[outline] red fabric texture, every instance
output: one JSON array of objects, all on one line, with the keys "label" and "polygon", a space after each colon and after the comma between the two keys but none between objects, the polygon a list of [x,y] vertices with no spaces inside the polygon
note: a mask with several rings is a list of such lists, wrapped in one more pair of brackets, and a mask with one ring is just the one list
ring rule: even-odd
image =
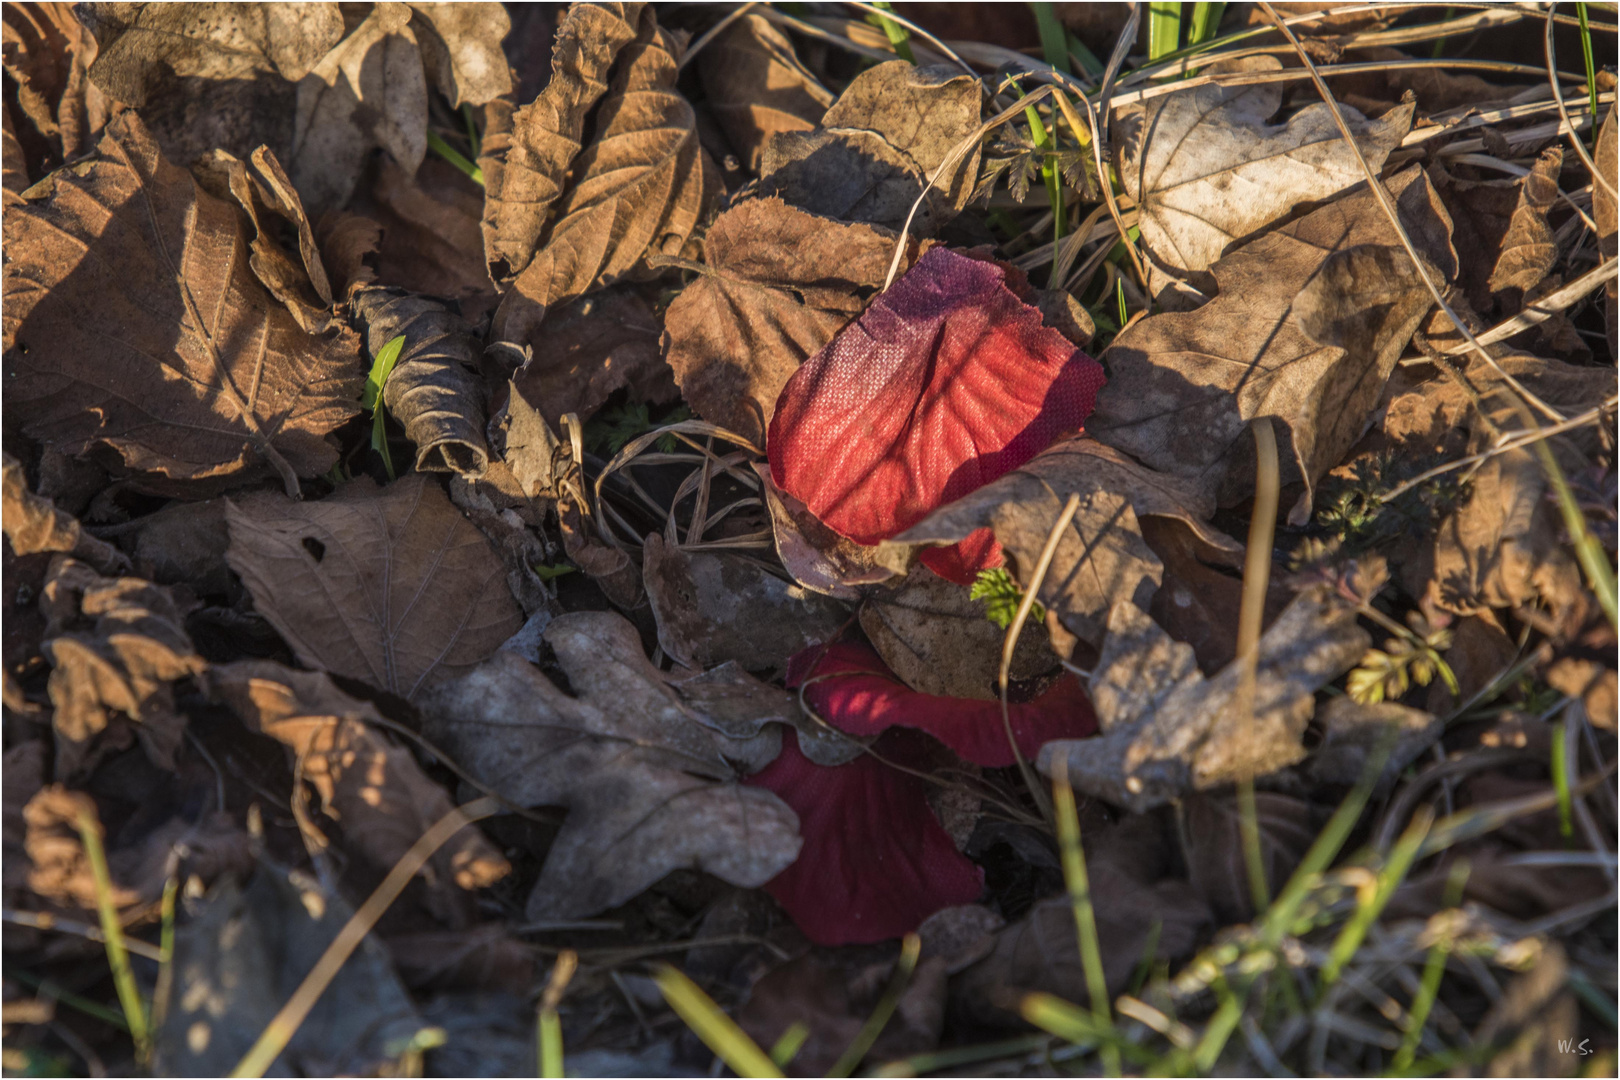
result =
[{"label": "red fabric texture", "polygon": [[[789,659],[786,683],[791,689],[814,677],[804,696],[818,716],[845,733],[865,738],[898,727],[917,729],[935,737],[964,759],[986,767],[1005,767],[1016,763],[1006,736],[999,702],[936,696],[915,691],[892,674],[875,650],[865,644],[841,643],[804,649]],[[1097,731],[1096,716],[1078,679],[1067,672],[1034,701],[1009,705],[1009,717],[1020,751],[1031,760],[1047,741],[1088,737]]]},{"label": "red fabric texture", "polygon": [[1021,466],[1060,436],[1080,430],[1105,380],[1103,370],[1005,286],[1003,268],[936,246],[791,377],[777,401],[767,437],[773,481],[839,534],[872,545],[900,533],[934,510]]},{"label": "red fabric texture", "polygon": [[[772,764],[743,782],[774,792],[798,814],[804,844],[796,861],[764,886],[808,938],[817,944],[828,946],[883,941],[914,931],[928,916],[945,907],[978,901],[983,889],[983,871],[959,853],[926,802],[927,784],[865,753],[844,765],[825,767],[810,762],[798,748],[796,733],[785,729],[782,752]],[[873,746],[874,753],[908,766],[925,762],[928,749],[922,736],[903,730],[888,733]]]}]

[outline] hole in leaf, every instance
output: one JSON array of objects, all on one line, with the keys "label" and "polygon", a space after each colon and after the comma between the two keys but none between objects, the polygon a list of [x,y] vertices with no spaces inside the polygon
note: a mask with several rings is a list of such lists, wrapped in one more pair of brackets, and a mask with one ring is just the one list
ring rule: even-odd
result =
[{"label": "hole in leaf", "polygon": [[316,563],[318,564],[324,559],[325,547],[323,543],[313,537],[304,537],[301,542],[303,546],[309,553]]}]

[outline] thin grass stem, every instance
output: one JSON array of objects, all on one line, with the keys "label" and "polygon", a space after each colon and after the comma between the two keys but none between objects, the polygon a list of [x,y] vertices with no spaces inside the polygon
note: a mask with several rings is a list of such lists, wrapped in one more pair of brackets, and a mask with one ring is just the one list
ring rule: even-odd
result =
[{"label": "thin grass stem", "polygon": [[[1053,807],[1064,880],[1069,893],[1076,926],[1077,939],[1094,1021],[1100,1031],[1109,1031],[1113,1026],[1096,922],[1083,850],[1075,796],[1068,780],[1067,757],[1058,754],[1053,761]],[[1112,1076],[1120,1073],[1120,1061],[1117,1048],[1105,1042],[1101,1051],[1105,1069]]]},{"label": "thin grass stem", "polygon": [[667,963],[659,963],[653,967],[653,979],[670,1006],[707,1047],[741,1078],[774,1078],[783,1076],[781,1069],[714,1001],[686,975]]},{"label": "thin grass stem", "polygon": [[93,807],[87,806],[81,810],[76,823],[93,876],[97,909],[105,944],[105,948],[116,991],[134,1043],[138,1060],[146,1064],[151,1059],[151,1038],[145,1006],[134,978],[121,924],[112,896],[112,884],[102,839],[102,829]]},{"label": "thin grass stem", "polygon": [[904,936],[894,972],[879,1001],[855,1038],[828,1071],[828,1076],[834,1078],[849,1077],[866,1056],[897,1008],[917,964],[921,946],[920,938],[913,932]]}]

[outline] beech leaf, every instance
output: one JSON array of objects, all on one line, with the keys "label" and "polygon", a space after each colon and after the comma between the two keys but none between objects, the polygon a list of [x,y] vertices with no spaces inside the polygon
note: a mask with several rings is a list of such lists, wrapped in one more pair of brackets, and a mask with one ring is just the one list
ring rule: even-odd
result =
[{"label": "beech leaf", "polygon": [[[1308,518],[1315,484],[1359,439],[1397,359],[1431,301],[1373,196],[1363,189],[1275,230],[1225,256],[1212,268],[1221,293],[1197,311],[1154,314],[1119,333],[1103,356],[1111,377],[1087,426],[1093,436],[1150,466],[1212,490],[1223,507],[1242,500],[1253,490],[1255,467],[1249,422],[1258,415],[1277,419],[1284,483],[1303,480],[1307,489],[1288,519],[1298,525]],[[1456,261],[1449,244],[1450,223],[1424,173],[1412,168],[1387,183],[1415,245],[1445,280],[1454,276]]]},{"label": "beech leaf", "polygon": [[550,850],[525,912],[530,920],[580,918],[626,902],[676,868],[691,866],[747,888],[761,886],[794,859],[800,848],[796,815],[770,793],[738,785],[733,760],[760,767],[775,754],[776,728],[741,739],[729,738],[686,705],[645,657],[633,625],[611,612],[579,612],[557,617],[543,632],[578,698],[563,692],[526,660],[504,649],[474,671],[430,691],[423,700],[427,734],[481,781],[522,806],[561,806],[570,812]]},{"label": "beech leaf", "polygon": [[255,467],[274,466],[290,495],[298,492],[297,478],[326,472],[337,458],[325,435],[358,411],[357,338],[347,333],[326,339],[309,336],[265,291],[249,267],[247,245],[236,209],[202,192],[190,175],[165,161],[135,115],[126,112],[109,126],[95,161],[57,173],[41,198],[15,207],[5,215],[5,330],[6,415],[30,435],[70,455],[110,445],[133,470],[189,485],[187,491],[249,479]]},{"label": "beech leaf", "polygon": [[[1208,270],[1231,243],[1254,235],[1301,204],[1325,200],[1365,180],[1353,148],[1346,145],[1326,103],[1309,104],[1279,126],[1266,123],[1283,107],[1283,83],[1252,85],[1204,84],[1117,111],[1114,123],[1123,133],[1116,143],[1116,164],[1127,193],[1138,202],[1143,243],[1158,262],[1179,275]],[[1369,122],[1354,109],[1340,106],[1364,157],[1375,173],[1411,127],[1416,105],[1407,102]],[[1274,71],[1283,66],[1275,57],[1263,56],[1230,61],[1222,71]]]},{"label": "beech leaf", "polygon": [[479,530],[464,519],[436,483],[419,473],[381,489],[368,480],[355,480],[320,502],[295,502],[267,494],[232,501],[225,512],[232,542],[226,558],[248,588],[259,613],[269,620],[305,665],[369,683],[409,699],[433,682],[469,670],[493,652],[521,626],[522,618],[506,584],[503,565]]},{"label": "beech leaf", "polygon": [[895,237],[870,225],[837,223],[805,212],[772,197],[743,201],[718,217],[704,236],[705,272],[693,280],[670,305],[665,318],[667,357],[684,397],[701,417],[762,445],[779,396],[800,363],[822,350],[836,333],[863,309],[865,298],[882,289],[894,251]]}]

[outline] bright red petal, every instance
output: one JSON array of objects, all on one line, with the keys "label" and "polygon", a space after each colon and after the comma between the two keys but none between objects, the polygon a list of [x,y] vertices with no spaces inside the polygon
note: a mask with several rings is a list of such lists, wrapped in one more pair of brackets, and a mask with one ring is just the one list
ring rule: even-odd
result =
[{"label": "bright red petal", "polygon": [[935,246],[824,349],[801,366],[784,388],[769,427],[768,450],[774,483],[800,500],[826,525],[860,543],[873,544],[900,533],[935,509],[1021,466],[1059,436],[1080,429],[1104,380],[1103,370],[1005,287],[1002,268]]},{"label": "bright red petal", "polygon": [[958,585],[971,586],[980,571],[1004,566],[1005,554],[990,528],[982,528],[973,531],[957,543],[942,547],[927,547],[918,553],[918,561],[941,577]]},{"label": "bright red petal", "polygon": [[[804,695],[819,716],[838,729],[855,736],[873,736],[894,727],[913,728],[930,734],[965,759],[992,768],[1016,763],[1005,733],[999,702],[952,698],[916,692],[894,676],[873,649],[863,644],[841,643],[804,649],[788,660],[787,685],[793,688],[814,678]],[[1047,741],[1088,737],[1096,732],[1096,717],[1078,679],[1066,673],[1034,701],[1009,706],[1010,721],[1021,753],[1032,760]]]},{"label": "bright red petal", "polygon": [[[982,891],[982,870],[959,853],[929,807],[924,782],[865,753],[845,765],[826,767],[813,764],[799,751],[795,732],[785,729],[782,752],[772,764],[743,782],[775,793],[797,813],[804,844],[796,861],[764,886],[807,937],[820,946],[878,942],[911,932],[938,909],[978,901]],[[895,732],[876,743],[872,749],[887,759],[919,764],[926,754],[909,732]]]}]

